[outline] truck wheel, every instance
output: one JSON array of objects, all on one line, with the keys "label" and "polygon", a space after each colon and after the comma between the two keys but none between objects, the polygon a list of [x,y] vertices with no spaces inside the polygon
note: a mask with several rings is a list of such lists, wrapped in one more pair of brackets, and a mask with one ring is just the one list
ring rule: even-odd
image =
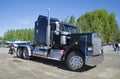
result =
[{"label": "truck wheel", "polygon": [[22,48],[18,48],[16,54],[17,57],[22,58],[22,52],[23,54]]},{"label": "truck wheel", "polygon": [[26,59],[30,59],[29,53],[27,48],[24,48],[23,51],[23,58]]},{"label": "truck wheel", "polygon": [[84,59],[82,54],[77,52],[72,52],[67,56],[66,63],[70,70],[77,71],[82,71],[82,70],[84,66]]}]

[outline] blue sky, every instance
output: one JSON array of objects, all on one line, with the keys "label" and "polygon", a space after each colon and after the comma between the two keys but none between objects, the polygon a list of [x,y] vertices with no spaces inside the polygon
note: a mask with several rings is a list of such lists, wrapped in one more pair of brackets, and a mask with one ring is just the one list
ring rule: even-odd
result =
[{"label": "blue sky", "polygon": [[30,28],[34,28],[34,23],[37,19],[39,15],[47,15],[47,8],[50,8],[51,16],[51,17],[55,17],[61,20],[63,20],[69,16],[74,15],[76,19],[80,16],[89,11],[93,11],[97,9],[105,9],[110,13],[115,13],[116,17],[116,19],[120,25],[120,0],[0,0],[0,36],[3,36],[6,31],[12,29],[21,29]]}]

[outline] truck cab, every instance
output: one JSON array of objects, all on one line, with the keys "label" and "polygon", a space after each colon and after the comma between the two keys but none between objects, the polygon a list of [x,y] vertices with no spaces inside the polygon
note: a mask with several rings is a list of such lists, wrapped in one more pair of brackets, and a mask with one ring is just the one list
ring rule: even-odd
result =
[{"label": "truck cab", "polygon": [[102,62],[103,60],[103,53],[101,47],[101,40],[99,35],[97,34],[99,33],[77,33],[77,28],[75,25],[63,22],[61,22],[56,18],[49,18],[45,16],[41,15],[39,15],[39,16],[36,22],[35,21],[34,38],[34,45],[20,45],[17,47],[17,51],[16,53],[17,57],[23,58],[26,59],[30,59],[31,56],[38,56],[43,58],[56,60],[58,61],[62,61],[66,62],[66,64],[70,70],[77,71],[82,71],[85,65],[89,65],[93,66],[98,64]]}]

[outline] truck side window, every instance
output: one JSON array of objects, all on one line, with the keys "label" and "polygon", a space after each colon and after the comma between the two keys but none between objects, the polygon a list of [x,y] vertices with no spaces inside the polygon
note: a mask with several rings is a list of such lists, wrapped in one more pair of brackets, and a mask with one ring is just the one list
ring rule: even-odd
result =
[{"label": "truck side window", "polygon": [[39,24],[38,20],[36,23],[36,26],[40,25]]}]

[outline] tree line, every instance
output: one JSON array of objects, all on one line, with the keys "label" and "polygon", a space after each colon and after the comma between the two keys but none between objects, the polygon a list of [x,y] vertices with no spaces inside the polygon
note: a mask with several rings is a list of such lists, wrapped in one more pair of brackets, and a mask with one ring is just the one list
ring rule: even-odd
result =
[{"label": "tree line", "polygon": [[119,26],[116,20],[116,17],[114,13],[109,13],[105,10],[104,9],[100,10],[96,10],[91,12],[87,12],[83,15],[81,15],[76,21],[74,15],[71,16],[69,20],[69,23],[76,24],[74,25],[78,26],[78,32],[86,33],[87,32],[97,32],[99,33],[101,37],[103,42],[109,42],[120,41],[120,33]]},{"label": "tree line", "polygon": [[16,40],[29,41],[33,43],[34,39],[34,29],[19,29],[15,30],[8,30],[4,35],[3,41],[4,40]]},{"label": "tree line", "polygon": [[[96,10],[91,12],[87,12],[83,15],[81,15],[76,21],[74,15],[72,15],[69,19],[69,23],[75,24],[78,28],[78,32],[86,33],[91,32],[98,32],[102,39],[102,42],[109,42],[120,41],[120,32],[118,24],[116,20],[116,17],[114,13],[109,13],[105,10],[104,9],[100,10]],[[6,40],[18,40],[31,41],[33,44],[34,38],[34,29],[19,29],[21,30],[17,29],[19,30],[8,30],[4,35],[3,39]]]}]

